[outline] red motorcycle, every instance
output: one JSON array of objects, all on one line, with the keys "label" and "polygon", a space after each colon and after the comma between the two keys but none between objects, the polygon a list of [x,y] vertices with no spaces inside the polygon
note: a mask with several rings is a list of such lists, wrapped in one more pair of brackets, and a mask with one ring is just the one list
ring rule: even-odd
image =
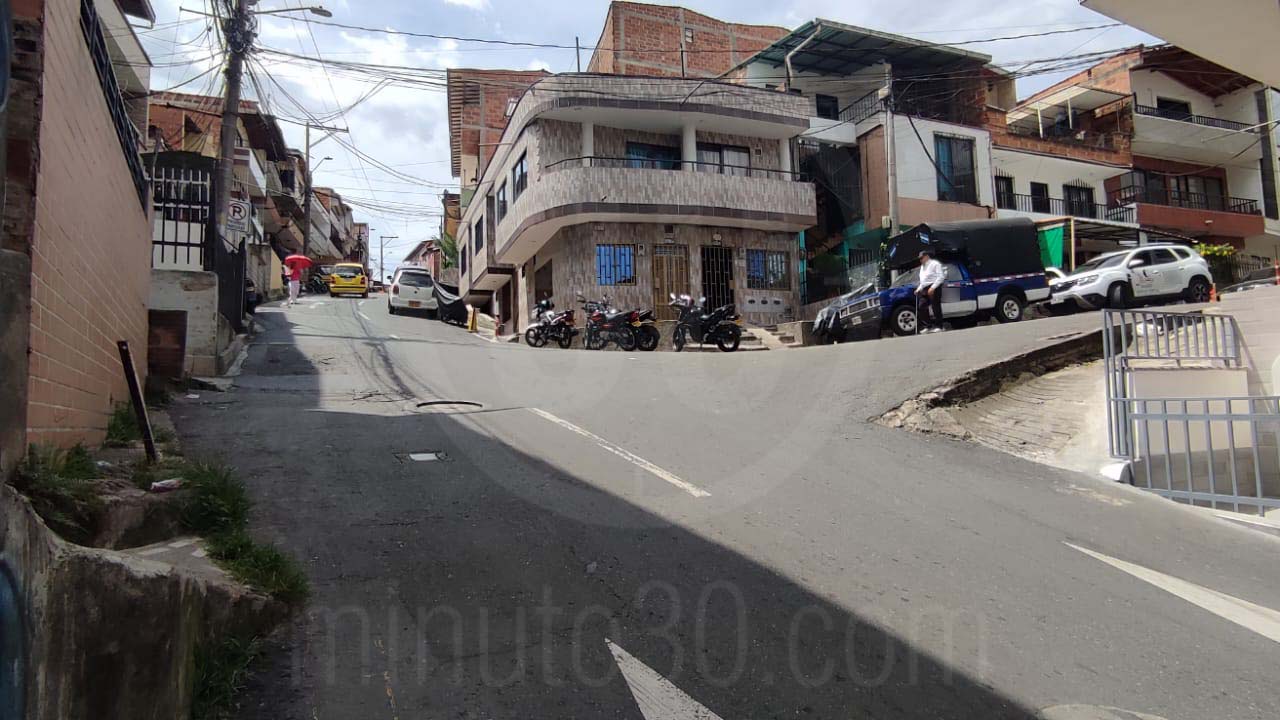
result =
[{"label": "red motorcycle", "polygon": [[589,301],[579,294],[578,299],[582,304],[587,317],[584,339],[584,346],[591,350],[600,350],[605,348],[609,342],[614,342],[621,350],[629,352],[637,348],[637,337],[633,323],[639,323],[639,313],[635,311],[618,311],[611,307],[607,295],[599,302]]}]

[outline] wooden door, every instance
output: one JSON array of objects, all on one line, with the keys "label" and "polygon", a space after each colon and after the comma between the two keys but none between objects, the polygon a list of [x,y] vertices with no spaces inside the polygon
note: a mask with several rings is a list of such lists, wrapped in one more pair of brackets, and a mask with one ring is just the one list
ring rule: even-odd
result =
[{"label": "wooden door", "polygon": [[671,294],[681,295],[690,293],[687,245],[667,244],[660,244],[653,247],[653,277],[652,281],[653,295],[653,308],[658,319],[667,320],[675,320],[678,316],[676,309],[669,306]]}]

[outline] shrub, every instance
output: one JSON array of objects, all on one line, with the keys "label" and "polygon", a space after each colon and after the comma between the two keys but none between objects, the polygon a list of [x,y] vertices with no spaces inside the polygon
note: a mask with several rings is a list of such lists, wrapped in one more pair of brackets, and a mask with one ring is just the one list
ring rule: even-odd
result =
[{"label": "shrub", "polygon": [[196,532],[209,534],[242,528],[246,523],[251,504],[244,484],[225,466],[201,463],[189,465],[183,476],[183,486],[186,490],[182,512],[182,519],[185,526]]},{"label": "shrub", "polygon": [[267,593],[283,602],[291,604],[300,602],[306,598],[309,590],[307,578],[298,563],[272,545],[256,542],[242,529],[233,529],[208,538],[208,548],[211,557],[241,582]]},{"label": "shrub", "polygon": [[127,446],[141,439],[142,435],[130,403],[116,403],[109,420],[104,445],[110,447],[120,447]]},{"label": "shrub", "polygon": [[51,447],[31,445],[27,456],[14,476],[13,485],[30,499],[35,510],[55,532],[75,542],[85,542],[92,534],[94,517],[103,504],[97,486],[93,481],[97,470],[88,452],[81,444],[66,451]]}]

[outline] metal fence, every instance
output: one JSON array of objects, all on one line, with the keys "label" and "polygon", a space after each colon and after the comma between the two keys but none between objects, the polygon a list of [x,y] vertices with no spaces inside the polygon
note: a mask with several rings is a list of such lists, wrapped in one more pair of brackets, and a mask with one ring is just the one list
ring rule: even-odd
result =
[{"label": "metal fence", "polygon": [[1103,311],[1104,362],[1110,455],[1119,458],[1131,457],[1133,449],[1129,400],[1132,396],[1132,372],[1135,367],[1243,367],[1243,359],[1234,318],[1222,315],[1138,310],[1108,310]]},{"label": "metal fence", "polygon": [[[1128,461],[1134,484],[1171,499],[1218,508],[1264,510],[1280,506],[1280,451],[1276,441],[1280,423],[1280,397],[1213,394],[1191,398],[1185,380],[1201,370],[1246,370],[1248,365],[1235,319],[1222,315],[1134,310],[1106,310],[1103,314],[1105,382],[1110,455]],[[1160,371],[1182,370],[1173,383],[1157,377]],[[1166,394],[1164,388],[1179,388]]]},{"label": "metal fence", "polygon": [[1135,432],[1135,445],[1130,457],[1134,484],[1169,498],[1212,507],[1227,506],[1239,513],[1243,507],[1254,509],[1260,516],[1269,508],[1280,508],[1280,449],[1275,444],[1276,432],[1280,428],[1279,397],[1224,397],[1133,399],[1125,401]]}]

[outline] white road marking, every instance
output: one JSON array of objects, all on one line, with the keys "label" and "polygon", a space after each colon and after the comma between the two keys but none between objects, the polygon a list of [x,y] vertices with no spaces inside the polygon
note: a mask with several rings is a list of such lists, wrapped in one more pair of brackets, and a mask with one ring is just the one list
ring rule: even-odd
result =
[{"label": "white road marking", "polygon": [[1280,642],[1280,611],[1262,606],[1131,563],[1065,542],[1070,547],[1101,561],[1234,623],[1276,642]]},{"label": "white road marking", "polygon": [[362,312],[358,312],[359,315],[366,320],[372,322],[372,318]]},{"label": "white road marking", "polygon": [[1085,705],[1061,705],[1044,709],[1036,715],[1043,720],[1166,720],[1158,716],[1125,710],[1113,707]]},{"label": "white road marking", "polygon": [[390,339],[399,340],[402,339],[397,335],[393,334],[389,334]]},{"label": "white road marking", "polygon": [[543,410],[536,408],[527,408],[530,412],[592,441],[604,449],[622,458],[695,497],[709,497],[710,493],[688,482],[627,450],[596,435],[572,423]]},{"label": "white road marking", "polygon": [[632,694],[641,713],[646,720],[721,720],[720,716],[699,703],[655,671],[611,641],[605,640]]}]

